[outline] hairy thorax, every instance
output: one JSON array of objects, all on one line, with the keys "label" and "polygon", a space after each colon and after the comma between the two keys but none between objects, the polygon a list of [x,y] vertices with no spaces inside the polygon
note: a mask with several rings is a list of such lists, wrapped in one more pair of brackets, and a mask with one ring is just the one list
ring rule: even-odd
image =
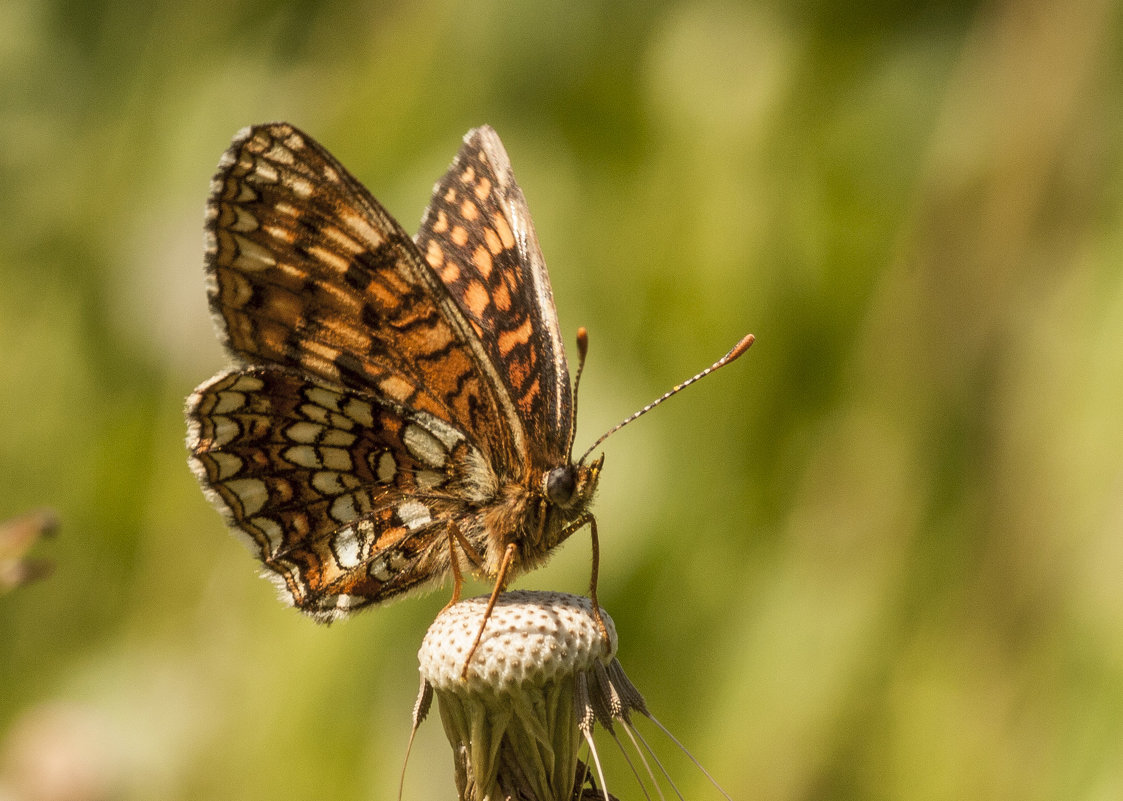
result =
[{"label": "hairy thorax", "polygon": [[510,579],[543,562],[546,554],[536,547],[534,540],[539,536],[544,516],[549,514],[544,496],[527,488],[523,483],[510,481],[500,484],[495,499],[480,509],[474,522],[473,531],[468,538],[484,561],[482,572],[490,579],[496,576],[508,545],[513,542],[519,545],[508,575]]},{"label": "hairy thorax", "polygon": [[480,507],[467,538],[483,562],[482,573],[490,578],[496,577],[508,547],[513,543],[516,548],[507,576],[509,580],[522,573],[544,564],[552,550],[589,518],[588,509],[597,485],[602,458],[589,465],[569,465],[547,471],[529,481],[508,480],[499,482],[494,497]]}]

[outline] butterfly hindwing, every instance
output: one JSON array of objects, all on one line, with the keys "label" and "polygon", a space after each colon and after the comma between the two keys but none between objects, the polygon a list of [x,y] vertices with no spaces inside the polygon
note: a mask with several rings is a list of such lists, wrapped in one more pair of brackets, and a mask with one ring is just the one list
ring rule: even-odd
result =
[{"label": "butterfly hindwing", "polygon": [[464,516],[466,507],[493,491],[479,480],[488,475],[482,456],[460,431],[423,412],[408,410],[360,392],[318,384],[284,368],[254,367],[220,374],[197,389],[188,402],[189,444],[194,469],[212,499],[251,550],[274,575],[291,602],[316,617],[331,617],[369,603],[376,603],[435,579],[437,564],[447,563],[446,522]]}]

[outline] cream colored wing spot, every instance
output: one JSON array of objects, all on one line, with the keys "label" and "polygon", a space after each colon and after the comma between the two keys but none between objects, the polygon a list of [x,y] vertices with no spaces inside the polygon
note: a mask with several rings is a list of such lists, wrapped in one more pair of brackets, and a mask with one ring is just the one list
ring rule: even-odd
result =
[{"label": "cream colored wing spot", "polygon": [[230,480],[223,485],[236,496],[242,508],[242,516],[249,517],[261,510],[268,498],[268,490],[264,482],[258,479],[245,478]]},{"label": "cream colored wing spot", "polygon": [[368,428],[374,427],[374,408],[368,402],[350,398],[340,409],[348,419],[353,420],[359,425]]},{"label": "cream colored wing spot", "polygon": [[431,415],[418,414],[417,419],[423,421],[425,426],[433,436],[437,437],[449,452],[458,445],[464,442],[464,435],[457,429],[450,426],[443,420],[439,420]]},{"label": "cream colored wing spot", "polygon": [[307,389],[304,394],[308,401],[330,411],[340,412],[339,401],[341,396],[337,393],[322,387],[312,386]]},{"label": "cream colored wing spot", "polygon": [[387,484],[393,481],[398,471],[397,463],[393,455],[390,451],[387,450],[380,453],[370,455],[371,467],[377,478],[380,483]]},{"label": "cream colored wing spot", "polygon": [[348,418],[361,425],[368,428],[373,427],[374,422],[373,413],[373,408],[370,403],[352,398],[347,401],[341,408],[342,413]]},{"label": "cream colored wing spot", "polygon": [[[260,200],[260,193],[252,186],[247,182],[243,182],[240,186],[237,196],[233,200],[234,203],[246,204]],[[260,183],[277,183],[279,176],[271,168],[267,168],[271,174],[271,180],[268,179]],[[222,188],[220,184],[219,188],[220,192]]]},{"label": "cream colored wing spot", "polygon": [[312,486],[323,495],[334,496],[351,491],[357,484],[357,480],[347,474],[326,470],[321,470],[312,474],[311,481]]},{"label": "cream colored wing spot", "polygon": [[282,243],[290,246],[296,241],[296,233],[291,229],[279,226],[269,225],[262,228],[263,232]]},{"label": "cream colored wing spot", "polygon": [[299,413],[308,419],[316,423],[326,426],[330,425],[332,421],[330,420],[331,411],[316,403],[307,403],[299,406]]},{"label": "cream colored wing spot", "polygon": [[242,427],[238,422],[227,416],[216,416],[212,418],[212,426],[211,447],[216,448],[226,445],[238,438],[242,435]]},{"label": "cream colored wing spot", "polygon": [[324,431],[319,443],[325,446],[333,446],[347,448],[353,446],[358,437],[355,434],[337,429],[328,429]]},{"label": "cream colored wing spot", "polygon": [[364,243],[366,247],[377,247],[385,242],[385,237],[371,225],[369,221],[362,216],[350,210],[342,209],[339,214],[339,221],[356,234],[357,238]]},{"label": "cream colored wing spot", "polygon": [[[266,161],[262,159],[255,159],[251,162],[243,165],[246,170],[252,170],[252,179],[260,183],[276,184],[280,181],[280,176],[276,169]],[[243,198],[239,197],[239,201],[245,202]]]},{"label": "cream colored wing spot", "polygon": [[405,402],[412,394],[415,388],[411,384],[393,373],[378,381],[379,390],[387,397],[400,402]]},{"label": "cream colored wing spot", "polygon": [[423,527],[432,522],[429,507],[417,500],[408,500],[398,505],[396,512],[403,525],[412,531]]},{"label": "cream colored wing spot", "polygon": [[319,453],[322,465],[327,469],[342,472],[349,472],[354,470],[354,464],[350,453],[347,449],[332,447],[323,447],[319,449]]},{"label": "cream colored wing spot", "polygon": [[249,374],[241,374],[229,385],[229,389],[235,390],[246,393],[254,393],[262,391],[265,386],[265,381],[261,378],[257,376]]},{"label": "cream colored wing spot", "polygon": [[340,567],[347,569],[357,567],[362,561],[362,547],[354,527],[346,526],[338,531],[332,541],[332,551]]},{"label": "cream colored wing spot", "polygon": [[363,252],[367,247],[359,242],[335,226],[325,225],[320,230],[322,234],[325,238],[330,240],[336,245],[351,254],[357,254]]},{"label": "cream colored wing spot", "polygon": [[212,480],[223,480],[232,477],[242,471],[245,462],[237,455],[221,451],[208,453],[207,456],[215,467],[215,475],[211,476]]},{"label": "cream colored wing spot", "polygon": [[403,431],[402,440],[410,454],[418,461],[427,466],[438,468],[444,467],[448,458],[448,451],[441,441],[429,431],[420,425],[412,423],[407,425]]},{"label": "cream colored wing spot", "polygon": [[316,448],[309,445],[300,445],[287,448],[281,454],[284,459],[297,466],[308,469],[317,469],[323,467]]},{"label": "cream colored wing spot", "polygon": [[235,217],[234,221],[225,226],[228,230],[240,233],[246,233],[251,232],[257,229],[259,225],[258,219],[248,210],[242,206],[236,206],[234,209]]},{"label": "cream colored wing spot", "polygon": [[233,267],[250,272],[264,270],[276,265],[276,260],[272,253],[255,242],[237,234],[231,234],[238,252],[233,262]]},{"label": "cream colored wing spot", "polygon": [[308,253],[324,264],[331,266],[338,273],[345,273],[350,265],[349,260],[326,248],[316,246],[308,247]]},{"label": "cream colored wing spot", "polygon": [[298,197],[306,199],[312,196],[315,191],[313,184],[308,181],[301,178],[290,177],[288,184],[289,189]]},{"label": "cream colored wing spot", "polygon": [[[295,162],[295,157],[291,149],[275,142],[264,155],[268,159],[290,167]],[[297,146],[302,148],[302,142]]]},{"label": "cream colored wing spot", "polygon": [[[240,391],[225,390],[217,393],[215,405],[209,412],[213,415],[220,415],[227,414],[242,409],[246,404],[246,394]],[[253,391],[252,389],[246,389],[247,393]]]},{"label": "cream colored wing spot", "polygon": [[349,522],[357,518],[359,514],[354,505],[354,499],[352,495],[341,495],[334,500],[330,507],[329,513],[334,520],[338,522]]},{"label": "cream colored wing spot", "polygon": [[271,556],[280,551],[284,540],[283,533],[281,527],[274,519],[268,517],[260,516],[249,521],[254,527],[258,529],[267,540],[269,544],[266,555]]},{"label": "cream colored wing spot", "polygon": [[341,473],[353,471],[354,465],[350,453],[345,448],[331,447],[317,447],[310,445],[296,445],[285,449],[282,454],[283,458],[299,467],[315,470],[322,469]]},{"label": "cream colored wing spot", "polygon": [[286,439],[292,442],[304,444],[311,444],[317,442],[325,430],[324,426],[314,423],[303,421],[290,424],[284,431],[284,435]]},{"label": "cream colored wing spot", "polygon": [[328,600],[331,606],[340,612],[345,613],[355,608],[363,606],[368,601],[361,596],[345,593],[334,596],[334,600],[329,596]]},{"label": "cream colored wing spot", "polygon": [[340,448],[347,448],[353,446],[357,439],[357,435],[348,431],[328,427],[322,424],[306,421],[299,421],[288,426],[283,432],[284,436],[288,441],[304,445],[318,444],[322,446],[332,446]]}]

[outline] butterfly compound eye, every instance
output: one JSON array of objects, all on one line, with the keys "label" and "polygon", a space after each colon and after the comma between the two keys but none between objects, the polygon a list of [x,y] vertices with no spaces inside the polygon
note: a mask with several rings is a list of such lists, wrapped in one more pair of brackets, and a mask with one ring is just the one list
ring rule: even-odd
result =
[{"label": "butterfly compound eye", "polygon": [[547,474],[545,489],[548,498],[553,504],[565,506],[572,500],[576,483],[575,472],[572,466],[556,467]]}]

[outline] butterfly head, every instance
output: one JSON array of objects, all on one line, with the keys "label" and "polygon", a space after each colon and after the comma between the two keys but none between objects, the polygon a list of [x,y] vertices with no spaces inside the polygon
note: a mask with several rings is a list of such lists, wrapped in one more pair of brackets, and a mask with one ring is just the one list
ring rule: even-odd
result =
[{"label": "butterfly head", "polygon": [[596,489],[604,457],[602,456],[588,464],[581,463],[569,464],[555,468],[546,473],[544,480],[544,489],[545,495],[550,504],[562,510],[584,510],[588,505]]}]

